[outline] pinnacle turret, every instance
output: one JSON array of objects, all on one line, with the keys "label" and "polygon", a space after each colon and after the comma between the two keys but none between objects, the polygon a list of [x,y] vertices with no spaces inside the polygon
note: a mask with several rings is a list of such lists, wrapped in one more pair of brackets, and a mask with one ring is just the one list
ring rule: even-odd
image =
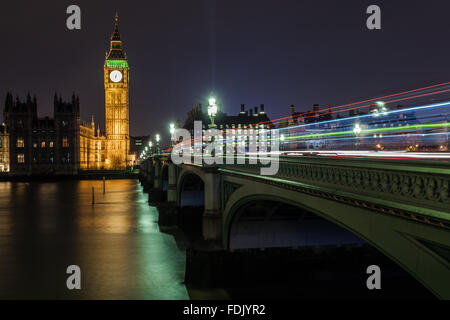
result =
[{"label": "pinnacle turret", "polygon": [[122,41],[121,36],[119,30],[119,17],[117,13],[116,12],[115,18],[115,22],[113,34],[112,34],[110,39],[111,43],[110,49],[106,57],[107,60],[115,60],[126,59],[126,55],[124,51],[123,52]]}]

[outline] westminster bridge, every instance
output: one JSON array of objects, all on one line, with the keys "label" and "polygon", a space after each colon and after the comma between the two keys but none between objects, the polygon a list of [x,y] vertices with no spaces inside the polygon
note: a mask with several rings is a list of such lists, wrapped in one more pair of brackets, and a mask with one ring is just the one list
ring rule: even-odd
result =
[{"label": "westminster bridge", "polygon": [[[160,225],[176,224],[180,209],[188,203],[190,184],[200,185],[201,195],[200,203],[204,209],[201,221],[202,240],[223,250],[230,250],[246,247],[298,247],[307,243],[297,234],[308,231],[291,228],[279,228],[280,221],[296,226],[308,213],[312,213],[344,229],[373,246],[405,270],[437,296],[444,299],[450,299],[450,170],[447,163],[438,161],[373,159],[281,156],[279,160],[279,172],[273,176],[261,176],[259,164],[202,166],[193,164],[174,165],[168,153],[149,158],[141,163],[140,180],[149,193],[150,201],[161,203],[160,214]],[[292,216],[280,215],[277,209],[285,203],[299,210],[294,224]]]}]

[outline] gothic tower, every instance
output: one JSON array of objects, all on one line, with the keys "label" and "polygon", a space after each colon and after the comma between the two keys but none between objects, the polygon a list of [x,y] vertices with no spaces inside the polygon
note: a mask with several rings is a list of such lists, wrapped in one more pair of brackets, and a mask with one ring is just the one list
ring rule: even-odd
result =
[{"label": "gothic tower", "polygon": [[127,58],[124,52],[118,24],[119,20],[116,12],[114,30],[110,40],[110,49],[107,53],[104,68],[105,102],[105,120],[107,145],[106,166],[109,169],[124,169],[128,161],[128,154],[130,149],[129,128],[129,68]]}]

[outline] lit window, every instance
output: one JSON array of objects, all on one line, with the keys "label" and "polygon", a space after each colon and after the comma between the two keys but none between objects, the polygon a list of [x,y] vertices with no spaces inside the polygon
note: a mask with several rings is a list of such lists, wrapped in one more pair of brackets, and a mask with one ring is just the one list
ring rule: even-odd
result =
[{"label": "lit window", "polygon": [[43,141],[41,143],[41,148],[45,148],[46,147],[46,143],[47,142]]},{"label": "lit window", "polygon": [[63,137],[62,143],[62,147],[64,148],[68,148],[69,146],[69,142],[67,137]]},{"label": "lit window", "polygon": [[21,164],[25,163],[25,159],[24,154],[19,154],[17,155],[18,161],[18,163]]},{"label": "lit window", "polygon": [[17,147],[20,148],[24,148],[24,139],[22,138],[17,138]]},{"label": "lit window", "polygon": [[54,147],[54,143],[52,140],[49,144],[49,147],[52,148]]},{"label": "lit window", "polygon": [[37,142],[34,142],[33,144],[33,148],[37,148],[38,146]]}]

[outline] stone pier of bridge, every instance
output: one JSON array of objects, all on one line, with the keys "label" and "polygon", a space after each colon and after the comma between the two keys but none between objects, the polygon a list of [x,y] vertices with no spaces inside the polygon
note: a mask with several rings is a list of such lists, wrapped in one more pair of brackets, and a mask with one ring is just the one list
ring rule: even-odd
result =
[{"label": "stone pier of bridge", "polygon": [[[178,166],[170,161],[170,156],[166,154],[150,158],[142,162],[139,179],[144,188],[144,191],[148,193],[150,204],[158,207],[159,215],[159,222],[160,226],[168,227],[178,225],[181,206],[182,191],[184,180],[188,174],[192,174],[200,178],[204,185],[204,201],[202,219],[202,241],[195,244],[199,247],[204,245],[209,248],[222,249],[222,212],[220,175],[216,168],[205,168],[192,165],[186,165]],[[168,185],[165,191],[164,185]]]}]

